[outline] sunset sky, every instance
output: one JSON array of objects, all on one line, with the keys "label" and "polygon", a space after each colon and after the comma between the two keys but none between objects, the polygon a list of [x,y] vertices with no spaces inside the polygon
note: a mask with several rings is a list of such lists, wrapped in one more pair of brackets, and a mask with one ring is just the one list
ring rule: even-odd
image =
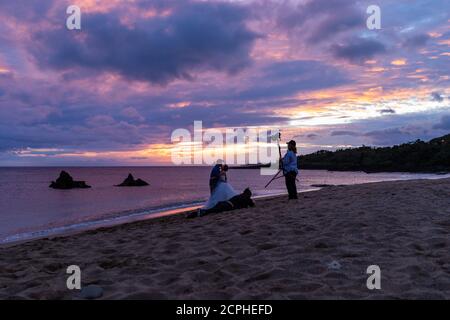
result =
[{"label": "sunset sky", "polygon": [[[363,145],[386,146],[420,139],[427,140],[450,132],[450,0],[391,1],[385,0],[246,1],[40,0],[0,0],[0,166],[26,165],[135,165],[170,164],[171,133],[178,128],[190,129],[195,120],[201,120],[205,128],[248,127],[272,127],[282,129],[283,140],[297,139],[301,153]],[[72,4],[78,5],[82,11],[81,30],[67,30],[66,25],[66,7]],[[370,30],[366,27],[367,7],[373,3],[381,7],[381,30]]]}]

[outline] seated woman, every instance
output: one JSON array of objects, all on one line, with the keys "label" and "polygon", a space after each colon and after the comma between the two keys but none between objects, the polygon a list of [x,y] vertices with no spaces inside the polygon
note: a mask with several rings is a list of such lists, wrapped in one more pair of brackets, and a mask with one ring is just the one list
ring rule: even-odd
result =
[{"label": "seated woman", "polygon": [[215,186],[210,197],[207,202],[204,206],[203,209],[207,210],[213,208],[218,202],[225,201],[230,199],[238,194],[227,181],[227,177],[226,173],[228,170],[228,166],[224,165],[220,172],[220,177]]}]

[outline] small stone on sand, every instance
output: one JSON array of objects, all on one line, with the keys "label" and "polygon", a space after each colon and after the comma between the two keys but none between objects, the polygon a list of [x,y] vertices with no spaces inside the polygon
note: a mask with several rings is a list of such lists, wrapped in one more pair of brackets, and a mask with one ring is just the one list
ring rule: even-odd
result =
[{"label": "small stone on sand", "polygon": [[81,298],[88,299],[95,299],[100,298],[103,294],[103,290],[100,286],[94,285],[89,285],[81,289],[80,296]]}]

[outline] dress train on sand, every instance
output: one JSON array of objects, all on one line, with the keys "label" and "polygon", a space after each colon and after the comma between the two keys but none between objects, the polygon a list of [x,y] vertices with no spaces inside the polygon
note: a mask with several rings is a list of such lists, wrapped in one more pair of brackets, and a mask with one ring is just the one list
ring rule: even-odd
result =
[{"label": "dress train on sand", "polygon": [[209,209],[215,206],[218,202],[222,201],[226,201],[230,199],[238,194],[229,183],[223,181],[219,181],[216,187],[208,200],[204,206],[203,209]]}]

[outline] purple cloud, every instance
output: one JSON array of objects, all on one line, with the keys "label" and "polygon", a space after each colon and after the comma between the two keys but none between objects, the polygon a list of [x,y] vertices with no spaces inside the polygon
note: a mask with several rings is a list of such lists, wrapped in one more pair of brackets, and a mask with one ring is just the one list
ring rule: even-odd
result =
[{"label": "purple cloud", "polygon": [[432,101],[441,102],[444,100],[443,96],[438,92],[433,92],[432,91],[431,96]]},{"label": "purple cloud", "polygon": [[263,99],[279,97],[286,97],[302,91],[323,89],[350,83],[351,81],[345,73],[333,66],[320,62],[309,60],[294,60],[274,63],[267,66],[263,69],[262,75],[258,76],[263,81],[255,79],[253,87],[244,90],[237,94],[238,99]]},{"label": "purple cloud", "polygon": [[158,84],[166,84],[176,79],[184,79],[191,80],[199,70],[213,70],[234,74],[251,64],[250,51],[254,42],[260,36],[246,27],[245,21],[249,14],[248,9],[240,5],[225,3],[188,2],[178,4],[171,15],[149,19],[137,19],[132,26],[124,25],[120,19],[120,12],[113,12],[83,15],[83,30],[79,32],[69,32],[64,27],[36,32],[34,40],[29,49],[40,66],[50,69],[67,70],[78,68],[94,72],[111,72],[119,74],[127,79],[147,81]]},{"label": "purple cloud", "polygon": [[421,47],[425,46],[428,41],[431,37],[427,34],[418,34],[411,37],[409,37],[403,42],[403,46],[406,48],[414,48]]},{"label": "purple cloud", "polygon": [[380,42],[375,40],[365,39],[358,39],[354,40],[351,40],[344,44],[336,44],[331,47],[331,51],[335,57],[347,60],[353,63],[363,63],[365,60],[373,58],[375,55],[386,52],[386,47]]},{"label": "purple cloud", "polygon": [[332,136],[360,136],[361,134],[362,133],[352,131],[344,130],[335,130],[337,131],[333,131],[329,134]]},{"label": "purple cloud", "polygon": [[378,111],[382,114],[394,114],[397,112],[391,108],[385,108]]},{"label": "purple cloud", "polygon": [[310,1],[299,3],[297,6],[289,2],[283,4],[279,7],[277,20],[277,24],[281,29],[297,32],[306,37],[307,43],[314,44],[330,39],[338,34],[348,32],[354,29],[365,25],[364,11],[356,7],[356,2],[345,0],[310,0]]},{"label": "purple cloud", "polygon": [[445,115],[440,119],[439,123],[436,124],[432,127],[435,129],[446,130],[450,130],[450,115]]},{"label": "purple cloud", "polygon": [[[0,165],[7,160],[26,161],[14,155],[16,150],[29,148],[56,149],[48,154],[55,154],[63,150],[76,154],[85,151],[115,151],[144,149],[153,143],[168,143],[173,128],[189,128],[194,120],[204,120],[204,127],[264,125],[286,126],[309,143],[310,152],[321,146],[330,148],[354,145],[385,145],[435,137],[449,129],[449,118],[441,115],[449,85],[448,42],[448,5],[444,0],[428,1],[380,1],[382,12],[382,31],[368,31],[365,24],[367,1],[344,0],[274,1],[219,2],[159,0],[109,3],[107,8],[83,10],[82,32],[65,30],[65,7],[70,1],[43,0],[36,2],[18,0],[0,2],[0,151]],[[436,108],[406,115],[396,107],[418,102],[429,106],[430,94]],[[296,122],[291,120],[310,122],[312,126],[306,132],[288,125]],[[321,125],[311,120],[330,117],[330,124]],[[398,67],[390,64],[394,59],[403,59],[408,63]],[[46,164],[41,155],[26,162]],[[373,108],[367,118],[361,111]],[[386,104],[379,99],[385,93]]]}]

